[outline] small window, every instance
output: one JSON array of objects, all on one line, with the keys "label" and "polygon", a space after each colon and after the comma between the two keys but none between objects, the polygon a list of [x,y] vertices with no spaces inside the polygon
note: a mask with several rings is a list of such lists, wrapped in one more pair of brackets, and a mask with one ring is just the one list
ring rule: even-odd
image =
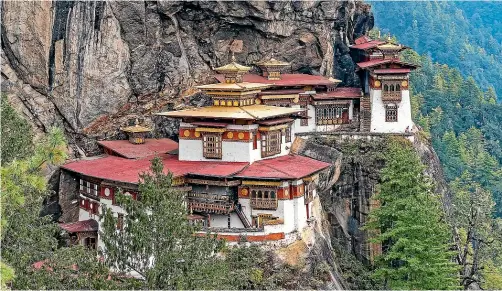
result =
[{"label": "small window", "polygon": [[256,150],[258,147],[258,140],[257,133],[254,133],[253,136],[253,150]]},{"label": "small window", "polygon": [[307,105],[302,104],[301,106],[300,104],[301,109],[305,110],[301,112],[300,115],[302,117],[303,117],[300,121],[300,126],[308,126],[308,111],[304,109],[307,109]]},{"label": "small window", "polygon": [[290,126],[286,128],[285,131],[285,142],[288,143],[286,142],[291,142],[291,128]]},{"label": "small window", "polygon": [[84,242],[85,246],[86,246],[91,249],[96,249],[96,238],[94,237],[89,237],[87,238],[86,238]]},{"label": "small window", "polygon": [[262,157],[267,157],[282,153],[281,152],[282,136],[281,131],[277,130],[278,131],[270,131],[266,133],[262,133],[262,146],[261,150],[262,154]]},{"label": "small window", "polygon": [[205,158],[214,159],[221,159],[222,157],[222,140],[221,135],[213,134],[204,134],[203,139],[203,155]]},{"label": "small window", "polygon": [[385,111],[386,122],[397,122],[398,120],[398,107],[395,105],[387,105]]}]

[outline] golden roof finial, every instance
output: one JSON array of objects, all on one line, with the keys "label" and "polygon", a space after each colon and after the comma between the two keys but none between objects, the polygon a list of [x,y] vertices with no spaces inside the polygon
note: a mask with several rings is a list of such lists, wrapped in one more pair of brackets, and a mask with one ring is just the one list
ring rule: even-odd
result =
[{"label": "golden roof finial", "polygon": [[236,62],[235,53],[236,52],[232,51],[232,57],[231,58],[232,62]]},{"label": "golden roof finial", "polygon": [[138,126],[139,125],[139,121],[137,117],[135,120],[135,126]]},{"label": "golden roof finial", "polygon": [[391,42],[391,37],[390,33],[388,33],[387,40],[389,42]]}]

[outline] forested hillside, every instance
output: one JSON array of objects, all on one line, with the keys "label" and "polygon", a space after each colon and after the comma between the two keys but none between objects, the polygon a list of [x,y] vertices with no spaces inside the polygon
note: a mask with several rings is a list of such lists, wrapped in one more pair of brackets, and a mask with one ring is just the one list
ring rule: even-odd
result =
[{"label": "forested hillside", "polygon": [[[421,65],[410,77],[413,120],[423,128],[422,137],[430,140],[441,161],[452,198],[450,221],[454,234],[455,248],[458,252],[456,259],[461,268],[461,283],[466,289],[472,283],[487,289],[494,288],[502,288],[502,246],[500,242],[502,238],[502,154],[502,104],[496,102],[497,95],[493,88],[483,90],[472,77],[463,77],[458,69],[434,62],[429,55],[420,55],[412,50],[407,50],[401,56],[404,61]],[[369,33],[374,38],[378,38],[378,28]]]},{"label": "forested hillside", "polygon": [[[414,51],[404,55],[405,60],[421,64],[421,68],[411,75],[412,93],[415,102],[414,113],[415,120],[431,135],[432,143],[442,162],[447,181],[452,181],[466,171],[472,174],[475,180],[491,192],[498,204],[502,203],[502,172],[501,168],[502,158],[502,105],[496,102],[496,95],[493,89],[483,91],[471,77],[463,78],[458,70],[432,62],[430,58],[425,56],[420,57]],[[498,216],[502,216],[502,210],[499,206],[496,211]]]},{"label": "forested hillside", "polygon": [[502,100],[502,23],[499,12],[502,11],[502,2],[481,2],[419,1],[408,1],[404,10],[402,2],[392,1],[372,2],[376,25],[380,28],[382,33],[390,33],[396,36],[403,43],[412,47],[420,54],[425,54],[431,57],[433,61],[448,65],[459,69],[463,76],[472,76],[479,86],[485,90],[493,86],[499,97],[498,101]]}]

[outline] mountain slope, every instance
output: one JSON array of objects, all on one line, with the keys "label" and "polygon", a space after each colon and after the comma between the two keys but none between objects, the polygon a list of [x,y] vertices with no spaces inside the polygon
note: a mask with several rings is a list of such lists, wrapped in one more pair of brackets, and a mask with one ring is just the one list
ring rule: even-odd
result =
[{"label": "mountain slope", "polygon": [[382,33],[392,33],[403,43],[412,47],[420,54],[427,54],[434,61],[458,68],[464,76],[472,76],[481,87],[486,90],[493,85],[501,102],[502,98],[502,23],[500,19],[500,11],[502,11],[502,2],[487,2],[414,1],[406,2],[406,10],[401,2],[393,1],[377,1],[371,2],[375,14],[376,26],[382,29]]}]

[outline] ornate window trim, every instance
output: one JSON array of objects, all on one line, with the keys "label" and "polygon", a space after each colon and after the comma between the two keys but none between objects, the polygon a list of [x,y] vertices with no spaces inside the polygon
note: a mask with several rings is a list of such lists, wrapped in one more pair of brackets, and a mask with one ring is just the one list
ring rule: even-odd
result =
[{"label": "ornate window trim", "polygon": [[398,106],[394,104],[388,104],[386,105],[385,106],[385,121],[388,122],[398,122]]},{"label": "ornate window trim", "polygon": [[316,125],[325,125],[338,124],[347,123],[348,120],[343,121],[343,113],[346,112],[348,118],[350,104],[333,104],[331,105],[323,105],[315,107],[316,111]]},{"label": "ornate window trim", "polygon": [[203,133],[202,141],[203,145],[203,157],[209,159],[222,159],[222,137],[221,133]]},{"label": "ornate window trim", "polygon": [[285,143],[291,142],[291,126],[288,126],[288,127],[284,129],[285,142],[287,142]]},{"label": "ornate window trim", "polygon": [[259,187],[257,188],[250,188],[250,201],[252,209],[269,209],[273,210],[277,209],[278,205],[278,201],[277,190],[276,188]]},{"label": "ornate window trim", "polygon": [[261,132],[261,156],[263,157],[267,157],[282,153],[281,152],[282,138],[282,134],[280,130],[273,130],[275,131]]},{"label": "ornate window trim", "polygon": [[84,195],[90,197],[94,197],[92,198],[98,199],[100,191],[100,187],[99,184],[93,183],[83,179],[79,179],[79,192]]}]

